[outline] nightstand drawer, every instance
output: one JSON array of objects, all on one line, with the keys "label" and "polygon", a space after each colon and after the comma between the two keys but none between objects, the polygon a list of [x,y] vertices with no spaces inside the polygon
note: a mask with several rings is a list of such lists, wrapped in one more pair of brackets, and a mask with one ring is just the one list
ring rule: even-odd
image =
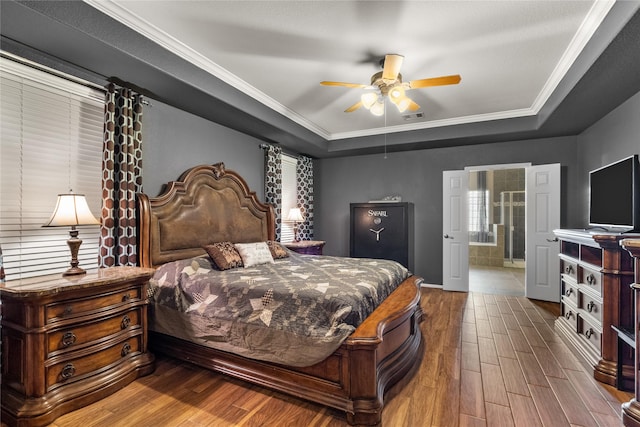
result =
[{"label": "nightstand drawer", "polygon": [[51,332],[47,334],[47,341],[48,357],[64,351],[70,351],[90,345],[99,340],[103,341],[125,330],[141,327],[142,310],[144,309],[139,307],[92,323],[84,323]]},{"label": "nightstand drawer", "polygon": [[142,346],[142,330],[137,335],[116,343],[105,349],[94,353],[86,354],[82,351],[77,351],[68,355],[72,357],[57,357],[50,360],[54,363],[45,368],[46,388],[47,392],[55,388],[86,378],[104,369],[111,369],[116,365],[128,359],[132,356],[140,353]]},{"label": "nightstand drawer", "polygon": [[62,302],[50,304],[46,306],[46,322],[47,324],[97,312],[109,307],[114,307],[143,299],[141,292],[141,287],[137,286],[125,289],[121,289],[116,292],[106,293],[96,297],[63,301]]}]

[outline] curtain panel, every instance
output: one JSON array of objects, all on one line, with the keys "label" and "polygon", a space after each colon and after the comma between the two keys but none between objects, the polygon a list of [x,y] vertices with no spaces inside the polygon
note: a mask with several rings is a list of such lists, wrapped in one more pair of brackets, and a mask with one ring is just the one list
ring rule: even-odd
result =
[{"label": "curtain panel", "polygon": [[297,185],[297,205],[301,210],[304,220],[298,227],[298,235],[301,240],[313,240],[314,235],[313,230],[314,203],[313,184],[313,163],[311,158],[304,156],[297,157],[296,177]]},{"label": "curtain panel", "polygon": [[102,187],[103,197],[99,261],[100,267],[137,265],[136,194],[142,192],[142,110],[143,97],[126,88],[119,88],[112,84],[108,88],[105,110]]},{"label": "curtain panel", "polygon": [[264,175],[265,189],[265,202],[270,204],[274,207],[275,215],[275,237],[277,241],[281,241],[282,215],[282,150],[279,146],[265,145],[265,169]]}]

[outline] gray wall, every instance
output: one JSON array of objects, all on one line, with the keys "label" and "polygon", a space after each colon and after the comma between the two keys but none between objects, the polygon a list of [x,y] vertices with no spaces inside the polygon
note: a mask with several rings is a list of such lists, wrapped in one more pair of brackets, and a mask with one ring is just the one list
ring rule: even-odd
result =
[{"label": "gray wall", "polygon": [[318,160],[314,163],[315,218],[314,229],[316,238],[326,240],[324,254],[344,256],[349,254],[349,204],[353,202],[364,202],[387,195],[398,194],[406,201],[414,203],[415,212],[415,262],[414,273],[423,277],[426,283],[442,284],[442,171],[447,170],[459,170],[467,166],[530,162],[534,164],[560,163],[562,167],[562,227],[570,227],[576,218],[574,190],[577,186],[574,172],[577,168],[576,137],[555,138],[403,152],[387,154],[386,160],[383,154]]},{"label": "gray wall", "polygon": [[578,163],[580,167],[578,171],[578,182],[583,185],[578,189],[579,203],[582,208],[579,213],[581,223],[584,227],[588,222],[588,172],[634,154],[640,154],[640,92],[639,92],[578,136]]},{"label": "gray wall", "polygon": [[189,168],[197,165],[224,162],[226,168],[239,173],[246,181],[250,189],[262,200],[264,192],[263,182],[264,155],[259,146],[262,141],[230,129],[155,100],[148,99],[151,105],[145,107],[143,118],[143,191],[152,197],[158,195],[165,183],[177,179],[182,172]]},{"label": "gray wall", "polygon": [[[510,142],[394,153],[360,156],[315,160],[315,237],[326,241],[325,254],[345,256],[349,254],[349,203],[362,202],[396,193],[415,205],[415,273],[424,276],[426,283],[442,283],[442,171],[462,169],[466,166],[529,162],[533,164],[560,163],[562,167],[562,228],[581,228],[586,226],[587,194],[587,171],[640,151],[640,94],[637,94],[579,136]],[[146,108],[144,118],[144,190],[151,195],[157,195],[164,183],[175,179],[187,168],[200,164],[210,164],[223,161],[227,167],[240,173],[259,198],[263,200],[263,151],[258,147],[261,141],[151,99],[152,106]]]}]

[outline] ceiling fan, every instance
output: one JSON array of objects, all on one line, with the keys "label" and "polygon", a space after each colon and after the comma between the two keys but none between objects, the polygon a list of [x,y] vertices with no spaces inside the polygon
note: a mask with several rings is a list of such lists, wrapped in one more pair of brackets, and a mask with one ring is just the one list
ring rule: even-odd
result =
[{"label": "ceiling fan", "polygon": [[372,75],[370,85],[329,81],[323,81],[319,83],[328,86],[340,86],[352,88],[377,89],[373,92],[366,92],[361,96],[361,100],[345,110],[345,112],[352,112],[363,106],[377,116],[384,114],[384,97],[388,97],[401,113],[407,110],[416,111],[421,107],[406,95],[407,90],[419,88],[457,84],[461,81],[460,75],[453,75],[402,82],[402,76],[399,72],[405,56],[397,54],[387,54],[380,62],[383,70]]}]

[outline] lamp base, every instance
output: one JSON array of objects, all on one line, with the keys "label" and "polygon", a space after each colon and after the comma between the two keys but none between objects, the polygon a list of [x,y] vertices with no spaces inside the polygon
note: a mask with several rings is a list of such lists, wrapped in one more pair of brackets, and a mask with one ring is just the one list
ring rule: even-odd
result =
[{"label": "lamp base", "polygon": [[79,275],[84,274],[87,272],[83,269],[79,267],[78,268],[79,262],[77,257],[80,245],[82,244],[82,240],[78,238],[78,230],[73,226],[70,232],[70,237],[67,241],[72,257],[71,263],[71,267],[63,273],[63,277],[66,276]]},{"label": "lamp base", "polygon": [[69,276],[86,274],[86,271],[83,269],[79,267],[70,267],[69,269],[62,273],[62,276]]}]

